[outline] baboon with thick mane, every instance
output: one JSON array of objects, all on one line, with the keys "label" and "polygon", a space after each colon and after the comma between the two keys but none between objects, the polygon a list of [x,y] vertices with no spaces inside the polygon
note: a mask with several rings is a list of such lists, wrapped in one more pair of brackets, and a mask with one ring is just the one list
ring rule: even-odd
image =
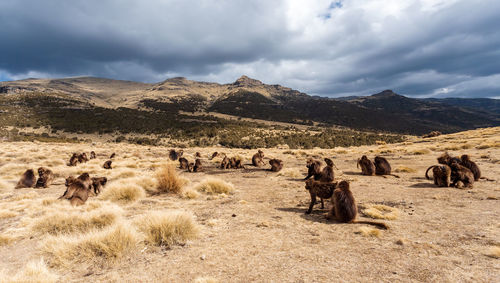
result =
[{"label": "baboon with thick mane", "polygon": [[450,156],[447,151],[437,158],[439,164],[444,164],[450,166],[453,162],[457,162],[459,165],[461,162],[461,160],[459,158]]},{"label": "baboon with thick mane", "polygon": [[432,168],[434,183],[436,185],[439,187],[449,187],[451,184],[451,168],[447,165],[434,165],[429,167],[426,171],[425,175],[426,179],[430,180],[430,178],[428,175],[429,170]]},{"label": "baboon with thick mane", "polygon": [[112,162],[113,161],[109,160],[107,161],[103,164],[103,168],[106,169],[112,169]]},{"label": "baboon with thick mane", "polygon": [[68,166],[76,166],[78,162],[78,155],[77,153],[73,153],[73,154],[70,158],[69,163],[68,161]]},{"label": "baboon with thick mane", "polygon": [[68,177],[66,180],[67,189],[59,199],[68,199],[73,206],[78,205],[83,205],[86,201],[91,193],[91,189],[92,181],[90,178],[88,173],[83,173],[77,178],[72,177]]},{"label": "baboon with thick mane", "polygon": [[271,159],[269,162],[269,163],[271,166],[270,171],[275,172],[279,172],[283,167],[283,161],[279,159]]},{"label": "baboon with thick mane", "polygon": [[263,161],[264,155],[263,151],[259,150],[258,151],[258,152],[253,155],[252,160],[252,165],[256,167],[260,167],[265,165],[265,162]]},{"label": "baboon with thick mane", "polygon": [[183,157],[182,157],[178,159],[179,161],[179,168],[182,169],[188,169],[188,165],[189,163],[187,159]]},{"label": "baboon with thick mane", "polygon": [[84,163],[88,161],[89,160],[86,153],[85,152],[78,155],[78,162],[80,163]]},{"label": "baboon with thick mane", "polygon": [[322,172],[321,171],[321,165],[322,165],[321,161],[310,158],[307,161],[306,166],[308,169],[308,175],[303,179],[306,180],[310,178],[310,177],[314,176],[314,179],[317,180],[320,178]]},{"label": "baboon with thick mane", "polygon": [[319,197],[321,200],[321,209],[325,208],[324,207],[324,199],[328,199],[332,197],[334,189],[335,189],[336,183],[325,183],[313,180],[314,179],[309,179],[305,182],[306,184],[305,188],[309,191],[311,200],[310,199],[310,204],[308,209],[305,213],[305,214],[309,214],[311,213],[316,202],[316,197]]},{"label": "baboon with thick mane", "polygon": [[333,182],[334,178],[334,173],[333,168],[334,164],[332,160],[328,158],[324,158],[325,162],[327,165],[323,168],[321,172],[321,176],[319,177],[319,181],[324,182]]},{"label": "baboon with thick mane", "polygon": [[182,149],[178,151],[176,151],[173,149],[172,148],[169,152],[169,157],[172,161],[176,161],[178,158],[182,157],[183,153],[183,150]]},{"label": "baboon with thick mane", "polygon": [[107,181],[107,178],[105,177],[92,177],[91,180],[92,184],[92,188],[96,196],[99,195],[102,190],[102,188],[106,185]]},{"label": "baboon with thick mane", "polygon": [[474,176],[474,180],[477,181],[481,178],[481,172],[477,164],[470,159],[469,155],[464,154],[464,155],[461,156],[461,165],[467,168],[472,172]]},{"label": "baboon with thick mane", "polygon": [[360,158],[362,159],[358,159],[357,166],[357,168],[361,167],[362,171],[362,175],[366,175],[371,176],[375,174],[375,166],[372,161],[368,159],[366,155],[364,155]]},{"label": "baboon with thick mane", "polygon": [[461,165],[457,162],[453,162],[450,166],[451,170],[451,177],[452,185],[458,188],[472,188],[475,178],[474,180],[474,175],[471,170]]},{"label": "baboon with thick mane", "polygon": [[31,188],[35,186],[37,180],[33,169],[29,169],[25,171],[15,187],[15,189],[26,188]]},{"label": "baboon with thick mane", "polygon": [[368,221],[356,221],[357,211],[357,206],[354,198],[350,189],[350,184],[346,181],[342,181],[338,183],[333,183],[336,184],[333,194],[332,201],[333,207],[330,212],[327,218],[330,219],[334,218],[340,222],[345,223],[354,223],[374,225],[380,228],[384,229],[388,229],[388,226],[384,223],[380,222]]},{"label": "baboon with thick mane", "polygon": [[53,172],[49,169],[43,167],[39,167],[38,170],[39,177],[36,183],[35,188],[47,188],[52,182],[54,178],[54,176]]}]

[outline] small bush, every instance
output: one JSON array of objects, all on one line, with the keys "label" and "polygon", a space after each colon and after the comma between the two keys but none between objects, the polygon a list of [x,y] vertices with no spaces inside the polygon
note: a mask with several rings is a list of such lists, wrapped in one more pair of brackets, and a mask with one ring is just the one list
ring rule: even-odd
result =
[{"label": "small bush", "polygon": [[202,192],[210,194],[229,194],[233,192],[234,191],[234,187],[232,184],[216,178],[215,178],[210,177],[205,179],[200,183],[195,186],[195,189]]},{"label": "small bush", "polygon": [[155,176],[158,182],[157,193],[173,193],[178,194],[182,192],[182,189],[187,182],[186,179],[179,176],[178,175],[173,164],[167,164],[157,169]]},{"label": "small bush", "polygon": [[169,246],[183,243],[188,240],[196,238],[199,232],[199,228],[195,222],[192,215],[184,212],[162,212],[158,211],[156,212],[152,212],[140,218],[136,223],[140,231],[144,233],[146,243],[158,246]]},{"label": "small bush", "polygon": [[133,202],[145,197],[145,193],[144,189],[128,179],[125,179],[120,181],[114,182],[106,186],[103,192],[100,196],[101,199],[114,201],[115,202],[122,202],[124,203]]}]

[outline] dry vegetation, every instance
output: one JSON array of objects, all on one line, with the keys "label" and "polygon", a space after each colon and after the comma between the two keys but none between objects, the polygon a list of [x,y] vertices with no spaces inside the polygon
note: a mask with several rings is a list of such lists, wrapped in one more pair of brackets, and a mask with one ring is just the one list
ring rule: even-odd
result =
[{"label": "dry vegetation", "polygon": [[[372,146],[302,149],[265,149],[266,162],[271,158],[283,159],[286,167],[277,174],[248,164],[255,150],[216,148],[184,148],[186,159],[194,161],[194,152],[201,152],[205,172],[191,173],[178,169],[178,162],[168,162],[168,148],[108,143],[78,144],[23,142],[0,142],[0,282],[223,282],[244,281],[273,282],[400,281],[427,282],[498,281],[500,249],[500,189],[498,177],[500,173],[500,128],[488,128],[425,139],[410,137],[407,142],[389,145],[380,142]],[[309,195],[304,188],[305,160],[309,158],[332,158],[338,169],[334,169],[336,180],[349,180],[359,208],[358,220],[386,222],[391,228],[383,231],[363,224],[342,224],[324,219],[330,203],[322,210],[317,203],[312,214],[305,215],[309,202]],[[475,183],[473,189],[437,188],[423,176],[427,167],[436,163],[436,157],[446,150],[453,155],[468,154],[477,162],[486,178]],[[73,207],[66,201],[56,199],[65,191],[64,178],[84,173],[109,178],[100,196],[92,196],[83,206]],[[379,154],[386,157],[401,178],[360,175],[356,165],[356,159],[365,154],[371,158]],[[13,189],[25,169],[36,169],[41,166],[49,167],[56,175],[53,185],[46,189]],[[217,167],[218,158],[211,162],[207,157],[215,151],[241,157],[247,169],[222,170]],[[65,166],[72,152],[96,151],[97,159],[72,167]],[[101,164],[115,151],[112,170],[104,170]]]}]

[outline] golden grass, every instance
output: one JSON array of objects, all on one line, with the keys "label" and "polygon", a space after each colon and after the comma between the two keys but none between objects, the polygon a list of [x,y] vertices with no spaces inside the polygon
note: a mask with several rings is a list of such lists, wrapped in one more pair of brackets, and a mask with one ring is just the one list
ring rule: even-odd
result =
[{"label": "golden grass", "polygon": [[118,224],[99,231],[95,230],[85,234],[73,236],[66,235],[54,236],[50,236],[42,243],[42,252],[49,257],[51,266],[68,267],[78,263],[82,263],[101,266],[108,266],[118,261],[126,255],[130,254],[136,249],[139,238],[136,232],[130,226],[123,223]]},{"label": "golden grass", "polygon": [[145,236],[145,242],[151,245],[160,246],[168,246],[185,243],[187,240],[194,239],[198,236],[199,232],[198,224],[197,226],[192,215],[185,212],[170,212],[154,211],[140,218],[136,222],[137,227]]},{"label": "golden grass", "polygon": [[7,245],[13,241],[14,239],[13,237],[8,235],[2,234],[0,234],[0,246]]},{"label": "golden grass", "polygon": [[168,164],[161,167],[156,171],[155,176],[158,182],[157,191],[159,193],[173,193],[178,194],[182,192],[182,189],[187,182],[187,179],[180,177],[177,173],[173,164]]},{"label": "golden grass", "polygon": [[192,188],[182,189],[181,197],[185,199],[195,199],[199,197],[200,195],[200,193],[194,189]]},{"label": "golden grass", "polygon": [[211,277],[199,277],[194,280],[194,283],[219,283],[220,281],[218,279]]},{"label": "golden grass", "polygon": [[234,186],[230,183],[223,181],[223,180],[211,177],[208,177],[203,180],[198,184],[196,184],[194,188],[199,191],[209,194],[229,194],[233,192],[234,192]]},{"label": "golden grass", "polygon": [[17,213],[16,213],[11,210],[2,209],[1,211],[0,209],[0,219],[12,218],[13,217],[17,216]]},{"label": "golden grass", "polygon": [[394,170],[394,172],[399,173],[415,173],[418,171],[415,169],[404,166],[400,166]]},{"label": "golden grass", "polygon": [[413,155],[422,155],[429,154],[431,151],[429,149],[423,148],[425,149],[417,149],[412,152]]},{"label": "golden grass", "polygon": [[299,169],[288,168],[286,168],[277,173],[277,176],[281,176],[293,178],[300,178],[304,176],[297,170]]},{"label": "golden grass", "polygon": [[0,180],[0,191],[7,190],[15,187],[14,186],[14,185],[7,182],[3,180]]},{"label": "golden grass", "polygon": [[105,187],[103,193],[98,197],[105,200],[110,200],[114,202],[118,202],[125,203],[134,202],[145,197],[145,192],[143,188],[136,184],[132,181],[127,179],[122,179],[124,180],[116,181],[111,183]]},{"label": "golden grass", "polygon": [[371,237],[380,237],[381,233],[379,229],[374,228],[365,226],[361,226],[358,230],[357,234],[358,233],[364,236]]},{"label": "golden grass", "polygon": [[399,209],[384,205],[380,205],[366,204],[366,209],[362,210],[362,213],[366,216],[376,219],[380,219],[393,220],[397,219],[397,218],[399,214]]},{"label": "golden grass", "polygon": [[491,247],[490,247],[486,254],[488,256],[494,258],[500,258],[500,246],[493,246]]},{"label": "golden grass", "polygon": [[43,259],[39,260],[33,261],[28,262],[24,268],[14,275],[11,275],[0,273],[0,282],[5,283],[45,283],[58,282],[59,276],[51,272],[50,271],[47,266]]},{"label": "golden grass", "polygon": [[70,212],[63,210],[59,210],[37,219],[32,226],[32,230],[36,232],[45,234],[46,233],[53,235],[75,233],[82,233],[94,229],[100,229],[115,224],[120,216],[121,212],[120,208],[116,206],[110,206],[88,212],[79,212],[81,211]]}]

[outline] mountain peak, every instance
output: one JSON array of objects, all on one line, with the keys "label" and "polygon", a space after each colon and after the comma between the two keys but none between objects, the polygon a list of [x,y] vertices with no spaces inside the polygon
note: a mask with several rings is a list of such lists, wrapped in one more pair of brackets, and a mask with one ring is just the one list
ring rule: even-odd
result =
[{"label": "mountain peak", "polygon": [[391,90],[385,90],[381,92],[376,94],[373,94],[372,97],[390,97],[401,96],[395,93]]},{"label": "mountain peak", "polygon": [[247,77],[249,76],[243,75],[241,77],[236,80],[233,84],[233,85],[240,86],[244,86],[248,87],[255,86],[260,86],[264,84],[261,81],[254,79]]}]

